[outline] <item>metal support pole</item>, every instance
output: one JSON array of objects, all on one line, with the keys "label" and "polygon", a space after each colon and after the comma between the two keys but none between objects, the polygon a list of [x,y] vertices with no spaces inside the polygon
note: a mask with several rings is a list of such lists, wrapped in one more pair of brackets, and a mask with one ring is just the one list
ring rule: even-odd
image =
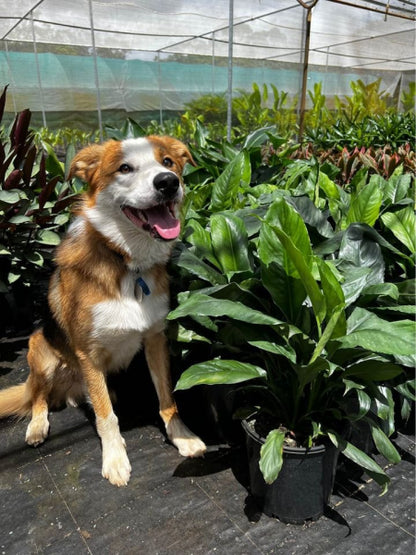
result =
[{"label": "metal support pole", "polygon": [[233,60],[233,14],[234,0],[229,0],[229,25],[228,48],[228,82],[227,105],[227,141],[231,141],[232,112],[232,94]]},{"label": "metal support pole", "polygon": [[309,53],[310,47],[310,39],[312,16],[312,8],[316,3],[316,1],[313,5],[309,6],[302,4],[307,10],[306,18],[306,22],[305,41],[304,50],[303,73],[302,79],[301,100],[300,108],[298,141],[301,142],[303,138],[304,128],[304,124],[306,105],[307,80],[308,78]]},{"label": "metal support pole", "polygon": [[34,51],[37,76],[39,91],[40,100],[42,116],[43,125],[46,129],[47,125],[46,114],[44,104],[44,98],[42,86],[40,70],[39,63],[37,48],[35,32],[34,26],[33,15],[33,11],[31,11],[30,14],[32,33],[33,47]]},{"label": "metal support pole", "polygon": [[159,123],[162,128],[163,125],[163,112],[162,91],[162,79],[161,68],[160,55],[160,51],[158,51],[157,54],[157,58],[158,78],[158,82],[159,104]]},{"label": "metal support pole", "polygon": [[96,49],[94,27],[92,1],[93,0],[89,0],[89,7],[90,23],[92,42],[93,57],[94,61],[95,84],[96,88],[97,108],[98,120],[100,139],[101,143],[103,140],[103,127],[102,123],[101,102],[98,69],[97,56]]},{"label": "metal support pole", "polygon": [[212,55],[211,76],[211,87],[212,93],[214,96],[215,92],[215,31],[213,31],[212,36]]},{"label": "metal support pole", "polygon": [[14,78],[14,77],[11,66],[9,55],[8,45],[8,41],[4,41],[5,51],[8,70],[10,77],[10,81],[12,84],[12,93],[8,92],[8,96],[11,97],[13,105],[14,114],[17,115],[17,110],[15,98],[15,94],[16,84]]}]

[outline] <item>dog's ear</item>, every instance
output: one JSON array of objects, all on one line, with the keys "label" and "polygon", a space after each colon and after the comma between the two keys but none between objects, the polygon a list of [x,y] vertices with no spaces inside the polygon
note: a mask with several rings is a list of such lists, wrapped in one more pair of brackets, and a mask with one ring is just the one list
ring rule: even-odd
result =
[{"label": "dog's ear", "polygon": [[76,176],[88,183],[90,182],[92,176],[98,167],[101,160],[104,149],[102,145],[94,144],[86,147],[76,154],[71,163],[68,178],[69,179]]},{"label": "dog's ear", "polygon": [[190,152],[187,147],[186,148],[184,144],[184,151],[182,155],[182,157],[186,164],[186,162],[196,167],[197,165],[192,156]]},{"label": "dog's ear", "polygon": [[182,167],[184,167],[186,163],[190,163],[192,165],[196,167],[197,165],[194,160],[189,150],[185,144],[178,140],[168,137],[164,139],[168,140],[169,147],[173,149],[175,153],[182,161]]}]

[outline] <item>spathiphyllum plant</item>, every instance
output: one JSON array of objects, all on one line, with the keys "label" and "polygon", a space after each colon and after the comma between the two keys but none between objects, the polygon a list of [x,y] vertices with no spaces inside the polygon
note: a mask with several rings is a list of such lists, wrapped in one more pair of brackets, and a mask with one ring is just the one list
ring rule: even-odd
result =
[{"label": "spathiphyllum plant", "polygon": [[[176,390],[186,389],[202,384],[236,384],[233,395],[237,415],[254,419],[267,429],[267,439],[261,451],[260,467],[267,483],[273,482],[281,471],[285,441],[306,447],[328,441],[360,466],[385,489],[389,480],[380,464],[354,444],[352,431],[359,422],[368,426],[377,449],[389,462],[396,463],[401,457],[390,439],[395,429],[395,403],[400,403],[403,417],[408,416],[414,395],[414,383],[410,370],[415,362],[414,285],[413,274],[416,248],[411,176],[403,174],[401,168],[388,180],[362,172],[347,190],[337,185],[319,165],[292,163],[282,178],[273,178],[273,183],[253,183],[252,177],[258,174],[257,154],[261,141],[248,141],[217,177],[207,178],[205,170],[192,170],[182,246],[177,251],[178,305],[168,317],[176,323],[176,346],[182,349],[183,363],[192,362],[179,379]],[[198,171],[204,176],[203,182],[196,186]],[[222,157],[229,153],[229,147],[224,146]]]}]

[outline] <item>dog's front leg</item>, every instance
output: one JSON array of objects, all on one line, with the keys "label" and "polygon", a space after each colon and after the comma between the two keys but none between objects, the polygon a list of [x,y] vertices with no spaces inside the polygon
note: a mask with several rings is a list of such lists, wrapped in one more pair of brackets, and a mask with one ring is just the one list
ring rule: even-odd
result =
[{"label": "dog's front leg", "polygon": [[119,486],[126,486],[130,478],[131,468],[125,446],[125,442],[120,433],[118,420],[113,410],[107,386],[105,377],[102,371],[95,366],[87,355],[78,353],[78,357],[82,368],[90,399],[96,418],[96,427],[102,443],[102,475],[106,478],[113,484]]},{"label": "dog's front leg", "polygon": [[206,447],[199,437],[192,433],[182,421],[179,416],[176,404],[173,398],[170,373],[167,341],[164,333],[162,332],[145,337],[144,342],[145,355],[154,385],[158,396],[159,402],[160,415],[165,425],[168,437],[177,448],[182,456],[189,457],[197,457],[203,455],[206,450]]}]

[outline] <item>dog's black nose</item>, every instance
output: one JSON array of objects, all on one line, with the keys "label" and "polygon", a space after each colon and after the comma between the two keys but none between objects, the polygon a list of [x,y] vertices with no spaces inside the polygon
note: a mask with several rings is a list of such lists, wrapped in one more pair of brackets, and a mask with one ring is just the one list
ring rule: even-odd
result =
[{"label": "dog's black nose", "polygon": [[170,172],[163,172],[158,174],[154,178],[153,183],[156,190],[160,192],[164,197],[168,198],[172,198],[178,190],[179,186],[179,179],[174,173]]}]

